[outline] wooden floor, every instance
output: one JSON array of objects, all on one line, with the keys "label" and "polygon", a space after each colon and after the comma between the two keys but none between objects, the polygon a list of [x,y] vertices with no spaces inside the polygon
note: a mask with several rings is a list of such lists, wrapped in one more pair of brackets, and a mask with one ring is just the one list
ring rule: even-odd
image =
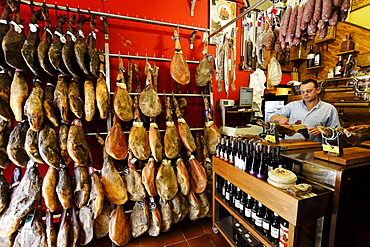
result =
[{"label": "wooden floor", "polygon": [[[165,247],[169,246],[174,247],[229,247],[228,243],[225,240],[220,233],[215,235],[212,230],[212,218],[204,218],[196,221],[191,221],[188,219],[183,220],[183,221],[173,225],[169,231],[165,233],[161,233],[158,237],[150,237],[147,233],[137,238],[132,238],[129,244],[125,245],[125,247]],[[101,239],[95,239],[89,244],[85,246],[89,247],[111,247],[112,244],[108,236]]]}]

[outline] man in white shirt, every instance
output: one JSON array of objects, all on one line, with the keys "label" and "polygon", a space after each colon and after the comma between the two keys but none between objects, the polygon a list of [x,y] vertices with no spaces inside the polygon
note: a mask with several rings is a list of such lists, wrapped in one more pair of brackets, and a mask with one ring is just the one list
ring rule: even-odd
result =
[{"label": "man in white shirt", "polygon": [[[332,105],[322,101],[318,96],[321,90],[316,80],[309,79],[302,82],[300,86],[300,92],[303,100],[292,101],[278,111],[274,115],[270,117],[270,122],[276,121],[280,124],[294,124],[297,120],[301,120],[302,124],[306,125],[310,135],[310,140],[321,142],[321,136],[319,130],[318,132],[317,126],[334,127],[340,125],[337,109]],[[290,137],[286,137],[286,139],[300,139],[304,137],[301,134],[297,133]]]}]

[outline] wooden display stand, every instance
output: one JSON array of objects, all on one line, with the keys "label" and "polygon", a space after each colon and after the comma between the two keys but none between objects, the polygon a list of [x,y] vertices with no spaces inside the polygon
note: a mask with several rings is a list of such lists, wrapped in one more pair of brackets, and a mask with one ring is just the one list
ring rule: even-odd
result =
[{"label": "wooden display stand", "polygon": [[281,150],[294,150],[301,149],[316,148],[320,148],[321,144],[320,142],[311,141],[302,139],[288,139],[284,140],[281,140],[279,144],[276,144],[281,147]]},{"label": "wooden display stand", "polygon": [[316,196],[304,199],[292,196],[286,192],[275,187],[266,182],[236,168],[228,163],[223,161],[218,158],[213,157],[213,224],[225,238],[231,246],[236,246],[232,239],[232,233],[230,236],[230,228],[232,228],[230,217],[226,219],[220,219],[220,207],[224,208],[263,244],[269,247],[275,246],[259,232],[249,223],[243,219],[240,215],[224,202],[224,200],[218,195],[216,186],[217,176],[220,176],[229,181],[237,187],[285,219],[289,222],[289,236],[288,243],[289,247],[294,247],[299,246],[300,240],[300,226],[304,224],[318,220],[323,220],[323,225],[327,224],[331,209],[332,192],[328,191],[320,193]]},{"label": "wooden display stand", "polygon": [[338,157],[329,155],[324,153],[325,152],[321,151],[314,152],[314,157],[320,159],[335,163],[342,165],[350,165],[359,163],[368,162],[370,161],[370,150],[365,148],[355,147],[352,147],[348,148],[344,148],[343,151],[344,152],[343,156]]}]

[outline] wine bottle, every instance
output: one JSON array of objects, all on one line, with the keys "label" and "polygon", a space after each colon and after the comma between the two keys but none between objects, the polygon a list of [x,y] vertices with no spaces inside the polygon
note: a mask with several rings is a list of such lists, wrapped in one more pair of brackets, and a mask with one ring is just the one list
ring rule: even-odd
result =
[{"label": "wine bottle", "polygon": [[245,169],[244,171],[249,173],[249,171],[253,162],[253,146],[252,142],[248,141],[246,141],[245,146]]},{"label": "wine bottle", "polygon": [[270,234],[271,239],[271,243],[277,245],[279,242],[280,235],[279,233],[280,229],[280,225],[279,218],[278,214],[274,212],[274,215],[271,223]]},{"label": "wine bottle", "polygon": [[247,197],[244,209],[244,214],[245,218],[248,222],[252,222],[252,212],[253,202],[254,204],[253,200],[249,194],[247,194]]},{"label": "wine bottle", "polygon": [[245,193],[243,192],[245,191],[241,191],[241,198],[240,200],[239,211],[238,211],[241,216],[244,216],[244,209],[246,202],[247,198]]},{"label": "wine bottle", "polygon": [[276,160],[277,167],[284,168],[285,168],[284,162],[282,157],[280,155],[280,146],[276,146],[275,152]]},{"label": "wine bottle", "polygon": [[217,137],[216,153],[215,157],[219,158],[220,157],[221,145],[222,147],[221,141],[221,137]]},{"label": "wine bottle", "polygon": [[253,198],[254,202],[252,209],[252,222],[254,226],[255,223],[256,215],[258,207],[258,202],[255,198],[254,200]]},{"label": "wine bottle", "polygon": [[339,56],[338,61],[336,64],[334,71],[334,77],[342,77],[342,70],[343,64],[341,56]]},{"label": "wine bottle", "polygon": [[280,223],[280,234],[279,247],[288,247],[288,241],[289,227],[289,223],[285,219],[281,218]]},{"label": "wine bottle", "polygon": [[236,186],[232,184],[231,183],[230,190],[230,199],[229,206],[230,204],[233,209],[235,204],[236,190]]},{"label": "wine bottle", "polygon": [[270,234],[270,223],[271,225],[270,218],[270,211],[266,206],[265,211],[263,218],[263,235],[268,238],[269,238]]},{"label": "wine bottle", "polygon": [[235,138],[234,140],[230,140],[230,144],[231,142],[228,154],[228,162],[233,165],[235,165],[235,146],[234,148],[235,142]]},{"label": "wine bottle", "polygon": [[263,206],[261,202],[258,202],[258,207],[256,213],[254,224],[255,229],[260,232],[264,231],[263,230],[263,215],[264,217],[263,210]]},{"label": "wine bottle", "polygon": [[228,184],[227,186],[228,181],[225,179],[222,187],[222,192],[221,193],[224,199],[225,197],[226,199],[226,194],[227,188]]},{"label": "wine bottle", "polygon": [[260,160],[259,165],[256,176],[258,176],[256,177],[263,180],[267,179],[267,165],[266,160],[267,154],[266,156],[267,150],[266,152],[267,148],[265,145],[262,152],[260,152]]},{"label": "wine bottle", "polygon": [[227,183],[227,184],[225,192],[225,200],[228,205],[230,202],[230,194],[231,184],[228,180]]},{"label": "wine bottle", "polygon": [[313,45],[310,45],[310,49],[307,55],[307,68],[309,68],[314,67],[314,63],[315,55],[313,48]]},{"label": "wine bottle", "polygon": [[227,162],[228,162],[229,154],[230,150],[229,143],[230,145],[230,140],[228,139],[226,139],[225,148],[224,147],[224,152],[223,157],[224,155],[224,161]]},{"label": "wine bottle", "polygon": [[277,163],[275,162],[277,162],[276,157],[275,147],[268,146],[270,147],[270,160],[268,164],[268,171],[272,170],[278,167]]},{"label": "wine bottle", "polygon": [[236,190],[234,200],[234,209],[237,211],[239,211],[241,202],[241,192],[240,188],[237,187]]},{"label": "wine bottle", "polygon": [[321,58],[320,47],[318,47],[317,51],[314,58],[314,64],[315,68],[316,66],[320,66],[321,64]]},{"label": "wine bottle", "polygon": [[258,166],[259,165],[257,157],[259,156],[256,153],[256,149],[253,149],[252,154],[251,164],[249,170],[249,174],[253,175],[254,177],[257,174]]},{"label": "wine bottle", "polygon": [[225,143],[225,139],[223,138],[221,138],[220,154],[219,158],[223,160],[224,159],[224,155]]}]

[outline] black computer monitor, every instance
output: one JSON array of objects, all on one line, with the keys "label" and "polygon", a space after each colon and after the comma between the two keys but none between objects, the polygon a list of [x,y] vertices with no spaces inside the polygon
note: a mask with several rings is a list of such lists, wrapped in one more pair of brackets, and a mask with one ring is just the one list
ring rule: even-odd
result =
[{"label": "black computer monitor", "polygon": [[239,106],[244,107],[250,108],[252,107],[253,99],[253,88],[246,87],[242,86],[240,86],[239,89],[240,93],[239,100]]}]

